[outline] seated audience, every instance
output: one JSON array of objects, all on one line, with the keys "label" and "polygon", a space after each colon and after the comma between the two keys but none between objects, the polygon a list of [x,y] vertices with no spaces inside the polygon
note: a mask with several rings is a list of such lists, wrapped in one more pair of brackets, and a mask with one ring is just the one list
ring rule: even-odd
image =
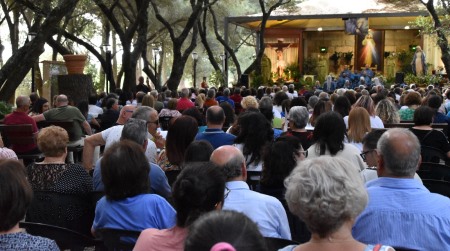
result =
[{"label": "seated audience", "polygon": [[105,152],[101,162],[101,167],[102,178],[105,188],[105,196],[100,199],[97,203],[95,211],[95,216],[91,232],[95,235],[96,230],[103,228],[110,228],[139,231],[149,228],[165,229],[173,227],[175,224],[176,212],[166,200],[158,195],[154,194],[149,194],[150,186],[149,177],[150,166],[142,150],[142,146],[130,141],[125,140],[115,143]]},{"label": "seated audience", "polygon": [[187,148],[185,153],[184,160],[185,163],[192,162],[200,162],[209,161],[211,155],[214,150],[214,149],[210,142],[209,142],[205,140],[198,140],[191,142]]},{"label": "seated audience", "polygon": [[442,195],[431,193],[418,181],[413,178],[420,163],[420,142],[414,134],[406,129],[395,128],[389,130],[383,134],[377,144],[378,158],[377,170],[379,178],[369,182],[366,185],[369,197],[369,202],[367,207],[356,220],[353,230],[354,239],[367,243],[387,243],[395,247],[414,250],[450,250],[450,229],[446,226],[450,226],[450,216],[448,212],[450,208],[450,200]]},{"label": "seated audience", "polygon": [[191,226],[184,247],[184,251],[266,251],[267,247],[263,237],[259,232],[256,224],[244,214],[232,211],[213,211],[201,217]]},{"label": "seated audience", "polygon": [[194,104],[189,98],[189,89],[185,88],[182,88],[180,94],[180,98],[177,103],[176,109],[181,112],[182,112],[187,109],[194,106]]},{"label": "seated audience", "polygon": [[[373,99],[368,95],[362,95],[356,102],[353,106],[352,109],[355,107],[362,107],[366,109],[370,116],[370,122],[371,128],[384,128],[384,125],[381,119],[376,115],[375,111],[375,107]],[[346,116],[345,118],[344,116],[344,121],[347,128],[348,128],[348,116]]]},{"label": "seated audience", "polygon": [[299,139],[303,149],[307,149],[311,146],[313,137],[313,133],[311,131],[307,131],[305,127],[307,126],[309,119],[309,114],[307,108],[303,106],[294,106],[289,110],[288,121],[290,129],[286,132],[282,134],[282,136],[286,135],[295,137]]},{"label": "seated audience", "polygon": [[360,242],[354,239],[351,233],[352,226],[356,217],[362,212],[367,204],[367,193],[359,176],[359,168],[342,158],[335,158],[327,156],[320,157],[303,161],[297,166],[285,181],[286,189],[286,200],[289,207],[290,211],[305,223],[311,233],[311,239],[307,242],[297,246],[293,245],[288,246],[280,250],[284,251],[333,250],[363,250],[368,251],[372,250],[395,251],[391,247],[378,245],[368,245]]},{"label": "seated audience", "polygon": [[242,153],[236,148],[232,146],[223,146],[216,149],[211,156],[211,161],[220,167],[227,180],[226,185],[226,196],[223,208],[225,210],[233,210],[244,213],[254,221],[258,223],[259,230],[263,236],[287,239],[291,239],[290,227],[287,218],[286,212],[281,202],[274,197],[263,194],[250,190],[248,184],[246,183],[247,175],[246,161]]},{"label": "seated audience", "polygon": [[78,194],[82,193],[87,194],[92,191],[92,179],[82,166],[78,164],[65,163],[67,152],[67,143],[70,141],[68,135],[65,129],[57,126],[49,126],[40,130],[37,140],[39,149],[43,152],[45,157],[43,161],[30,164],[27,168],[28,172],[28,179],[32,186],[33,190],[44,190],[70,194]]},{"label": "seated audience", "polygon": [[32,201],[33,194],[32,189],[27,179],[25,168],[20,162],[13,160],[0,160],[0,192],[1,196],[0,203],[0,250],[26,250],[30,251],[49,250],[60,250],[56,244],[55,241],[45,238],[28,234],[24,230],[19,228],[19,221],[24,219],[26,212]]},{"label": "seated audience", "polygon": [[184,247],[184,241],[188,233],[188,227],[198,219],[202,215],[207,212],[221,209],[224,198],[225,180],[220,170],[210,162],[200,162],[187,164],[177,178],[173,186],[173,203],[177,213],[177,225],[169,229],[160,230],[156,229],[149,229],[145,230],[141,233],[134,249],[136,251],[143,250],[182,251]]},{"label": "seated audience", "polygon": [[346,130],[344,122],[341,116],[335,112],[326,112],[319,117],[313,133],[314,144],[309,147],[307,151],[308,153],[308,158],[313,158],[325,155],[344,158],[348,160],[361,169],[359,170],[363,170],[367,167],[360,156],[360,150],[354,146],[344,142]]},{"label": "seated audience", "polygon": [[158,115],[160,117],[177,117],[181,116],[181,113],[176,109],[178,100],[174,98],[170,98],[167,104],[167,108],[163,108]]},{"label": "seated audience", "polygon": [[400,123],[400,117],[397,109],[395,105],[390,99],[386,98],[378,102],[377,107],[376,105],[375,112],[377,116],[379,116],[383,123],[384,124],[389,124]]},{"label": "seated audience", "polygon": [[174,122],[170,126],[166,138],[166,142],[165,149],[161,151],[158,157],[157,164],[165,171],[177,170],[181,170],[182,166],[181,166],[184,161],[184,157],[186,149],[191,142],[194,141],[195,136],[198,131],[198,123],[194,118],[190,116],[183,115],[180,117],[176,118]]},{"label": "seated audience", "polygon": [[407,93],[404,99],[404,105],[408,107],[404,108],[403,108],[399,110],[400,120],[405,121],[412,121],[414,116],[414,111],[420,106],[422,101],[421,97],[419,93],[414,91],[412,91]]},{"label": "seated audience", "polygon": [[50,109],[50,105],[47,99],[43,98],[39,98],[35,101],[37,102],[34,102],[30,112],[27,114],[30,116],[41,114],[46,111]]},{"label": "seated audience", "polygon": [[219,103],[215,100],[216,92],[214,88],[210,88],[212,89],[208,89],[206,99],[204,103],[204,106],[206,109],[212,106],[217,106]]},{"label": "seated audience", "polygon": [[195,140],[205,140],[211,143],[214,149],[224,145],[232,145],[236,137],[229,133],[227,133],[222,130],[225,119],[225,114],[223,109],[219,106],[212,106],[207,109],[206,115],[206,119],[207,127],[205,131],[196,135]]},{"label": "seated audience", "polygon": [[118,100],[114,98],[109,98],[106,102],[106,109],[104,113],[102,114],[101,119],[100,126],[101,124],[101,130],[105,130],[115,125],[117,125],[116,122],[118,120],[119,116],[119,107]]},{"label": "seated audience", "polygon": [[347,141],[351,144],[356,147],[361,151],[362,149],[362,140],[365,135],[372,130],[371,128],[369,114],[365,108],[359,107],[354,107],[350,112],[348,118],[348,122]]}]

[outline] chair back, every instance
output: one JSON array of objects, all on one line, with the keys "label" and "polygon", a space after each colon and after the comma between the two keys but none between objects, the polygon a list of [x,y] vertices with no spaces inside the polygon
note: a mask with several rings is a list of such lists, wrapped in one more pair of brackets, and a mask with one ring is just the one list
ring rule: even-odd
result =
[{"label": "chair back", "polygon": [[430,162],[422,162],[417,173],[421,178],[422,179],[428,179],[441,180],[450,181],[450,166],[449,166],[442,164]]},{"label": "chair back", "polygon": [[442,180],[424,179],[422,179],[423,184],[429,191],[433,193],[437,193],[450,198],[450,182]]},{"label": "chair back", "polygon": [[443,152],[440,149],[428,146],[421,146],[421,151],[422,161],[425,162],[429,162],[440,163],[441,161],[444,162],[446,161],[446,157]]},{"label": "chair back", "polygon": [[36,143],[36,139],[34,136],[33,129],[31,124],[11,125],[7,125],[3,124],[1,125],[0,126],[0,130],[3,138],[4,144],[4,145],[8,147],[12,145],[21,145],[34,144]]},{"label": "chair back", "polygon": [[289,245],[299,245],[299,243],[295,241],[285,239],[270,237],[264,237],[268,251],[276,251]]},{"label": "chair back", "polygon": [[34,194],[32,202],[26,214],[26,222],[35,222],[48,224],[66,228],[73,230],[86,235],[90,235],[92,223],[94,218],[95,206],[92,201],[89,194],[66,194],[49,191],[34,191]]},{"label": "chair back", "polygon": [[66,228],[45,224],[41,223],[27,222],[20,222],[18,227],[26,229],[27,233],[32,235],[39,236],[51,239],[55,241],[60,249],[61,250],[68,250],[66,249],[75,250],[84,250],[85,247],[90,247],[95,246],[102,245],[101,242],[96,241],[91,237]]},{"label": "chair back", "polygon": [[170,123],[170,122],[173,117],[171,116],[161,116],[163,117],[159,117],[159,122],[161,130],[166,131],[168,130]]},{"label": "chair back", "polygon": [[97,235],[99,235],[101,240],[102,240],[108,251],[122,251],[133,250],[136,241],[140,234],[140,231],[123,230],[119,229],[105,228],[95,230]]},{"label": "chair back", "polygon": [[57,126],[61,127],[67,131],[69,135],[69,140],[72,141],[74,140],[74,135],[71,134],[72,129],[74,121],[57,121],[51,120],[53,121],[41,121],[37,123],[39,128],[44,128],[50,126]]}]

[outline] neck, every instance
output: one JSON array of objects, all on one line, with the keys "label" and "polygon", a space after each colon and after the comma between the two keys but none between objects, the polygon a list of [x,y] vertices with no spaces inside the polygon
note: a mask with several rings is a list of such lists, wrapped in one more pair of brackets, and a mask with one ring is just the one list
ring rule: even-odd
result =
[{"label": "neck", "polygon": [[318,234],[314,233],[311,236],[310,243],[325,244],[331,244],[346,243],[350,242],[355,241],[352,235],[351,230],[353,224],[353,220],[348,220],[336,231],[324,237],[320,237]]},{"label": "neck", "polygon": [[207,126],[208,129],[222,129],[223,125],[221,123],[220,125],[212,124],[208,123]]},{"label": "neck", "polygon": [[431,125],[419,125],[417,126],[412,127],[415,129],[432,129]]},{"label": "neck", "polygon": [[43,161],[40,163],[45,164],[64,164],[65,162],[65,160],[66,154],[61,155],[63,156],[55,157],[45,157]]},{"label": "neck", "polygon": [[308,131],[304,128],[300,129],[296,128],[291,128],[291,131],[298,132],[305,132]]},{"label": "neck", "polygon": [[0,235],[5,234],[9,234],[14,233],[21,232],[21,228],[20,230],[18,222],[14,227],[6,231],[0,231]]}]

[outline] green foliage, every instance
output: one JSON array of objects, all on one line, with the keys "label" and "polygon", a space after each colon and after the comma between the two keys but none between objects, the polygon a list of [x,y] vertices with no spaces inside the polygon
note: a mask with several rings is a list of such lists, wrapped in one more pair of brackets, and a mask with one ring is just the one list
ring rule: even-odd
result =
[{"label": "green foliage", "polygon": [[98,75],[98,71],[95,64],[93,64],[89,61],[88,61],[85,67],[85,71],[86,75],[90,75],[92,79],[95,91],[100,91],[104,89],[104,84],[106,83],[100,83],[100,80]]},{"label": "green foliage", "polygon": [[318,61],[317,59],[312,57],[309,57],[305,59],[303,63],[303,71],[305,74],[318,75],[317,73]]},{"label": "green foliage", "polygon": [[417,76],[413,74],[409,73],[405,75],[405,83],[409,84],[414,83],[420,87],[425,87],[431,84],[440,83],[442,79],[443,78],[439,75],[425,75]]},{"label": "green foliage", "polygon": [[211,73],[211,75],[209,77],[209,82],[210,86],[220,87],[221,86],[224,84],[224,77],[221,71],[219,70],[216,71]]},{"label": "green foliage", "polygon": [[343,57],[346,62],[347,63],[349,64],[350,63],[352,59],[354,54],[352,53],[354,52],[351,51],[343,53]]},{"label": "green foliage", "polygon": [[300,72],[298,63],[293,63],[286,66],[285,71],[288,73],[284,73],[287,75],[290,74],[290,78],[294,80],[294,81],[298,81],[301,75]]},{"label": "green foliage", "polygon": [[404,74],[411,73],[412,73],[412,69],[411,64],[414,54],[414,52],[404,50],[397,53],[397,58],[401,66],[401,67],[400,71],[406,73]]},{"label": "green foliage", "polygon": [[264,84],[263,76],[261,75],[255,75],[254,72],[251,74],[251,78],[252,82],[250,84],[252,88],[256,88],[260,86],[263,86]]},{"label": "green foliage", "polygon": [[4,101],[0,101],[0,119],[3,119],[5,116],[6,115],[12,112],[12,106]]}]

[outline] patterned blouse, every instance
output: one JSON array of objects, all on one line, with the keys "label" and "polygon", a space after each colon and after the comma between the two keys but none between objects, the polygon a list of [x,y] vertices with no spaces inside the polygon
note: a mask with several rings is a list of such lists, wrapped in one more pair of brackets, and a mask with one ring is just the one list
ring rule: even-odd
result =
[{"label": "patterned blouse", "polygon": [[33,190],[43,190],[70,194],[87,193],[91,192],[93,187],[92,178],[80,164],[56,164],[36,163],[28,165],[28,178],[32,186]]},{"label": "patterned blouse", "polygon": [[166,171],[181,170],[181,168],[177,165],[175,165],[169,162],[169,161],[166,154],[166,149],[162,150],[158,157],[157,164],[157,165],[161,167],[162,170],[166,172]]},{"label": "patterned blouse", "polygon": [[55,241],[46,238],[35,236],[30,235],[24,232],[16,232],[18,233],[4,234],[0,234],[0,250],[12,250],[10,251],[16,250],[39,251],[58,251],[60,250],[55,242]]}]

